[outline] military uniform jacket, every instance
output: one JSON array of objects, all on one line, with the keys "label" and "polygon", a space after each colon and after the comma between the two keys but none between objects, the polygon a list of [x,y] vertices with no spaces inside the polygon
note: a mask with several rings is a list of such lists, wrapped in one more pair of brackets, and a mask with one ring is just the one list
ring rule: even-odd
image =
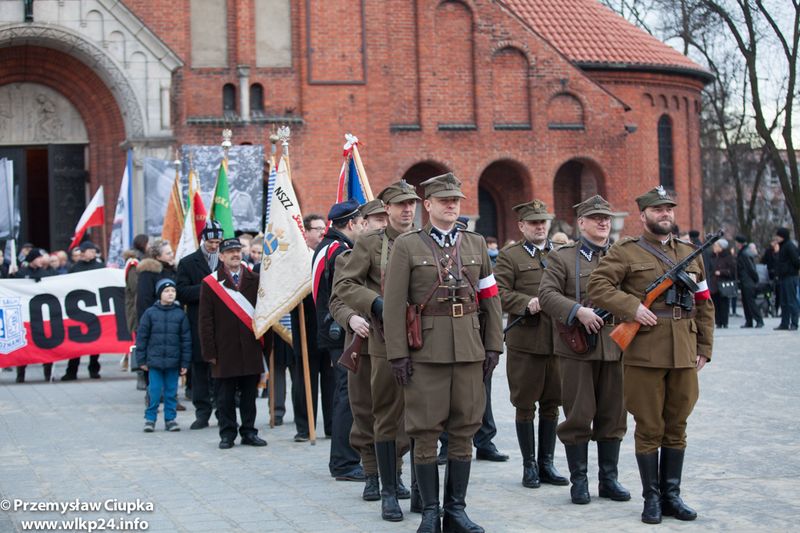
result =
[{"label": "military uniform jacket", "polygon": [[[466,231],[461,232],[460,252],[463,268],[469,273],[469,277],[483,289],[479,293],[479,311],[485,319],[479,320],[478,313],[465,314],[460,317],[422,315],[423,347],[419,350],[409,350],[405,324],[407,303],[422,304],[434,283],[438,283],[437,265],[432,250],[419,234],[422,230],[430,233],[432,225],[428,224],[424,229],[412,231],[396,237],[389,259],[385,279],[384,316],[387,355],[389,360],[410,357],[414,362],[435,363],[474,362],[484,360],[486,351],[503,352],[501,306],[496,294],[496,287],[484,238],[477,233]],[[481,321],[485,326],[482,332]]]},{"label": "military uniform jacket", "polygon": [[[373,301],[382,295],[381,280],[382,276],[381,267],[381,258],[384,236],[388,239],[387,244],[387,265],[389,252],[394,247],[394,241],[401,233],[389,225],[386,229],[368,233],[359,237],[354,246],[352,253],[352,258],[342,270],[337,263],[336,270],[337,279],[341,271],[341,284],[336,289],[343,301],[358,312],[362,317],[370,317]],[[380,340],[382,335],[376,330],[376,325],[372,322],[370,336],[370,354],[386,358],[386,344]]]},{"label": "military uniform jacket", "polygon": [[[351,317],[359,313],[354,309],[348,306],[340,296],[342,284],[343,271],[349,262],[353,252],[352,250],[346,250],[336,257],[332,293],[329,302],[329,309],[333,318],[346,332],[344,346],[347,347],[352,341],[354,333],[348,324]],[[369,354],[369,348],[370,342],[373,338],[371,329],[370,337],[363,339],[361,347],[360,354]]]},{"label": "military uniform jacket", "polygon": [[[525,313],[531,299],[538,296],[539,288],[548,258],[547,248],[543,251],[536,249],[533,258],[523,246],[524,240],[501,249],[494,269],[503,311],[508,312],[509,323]],[[508,348],[521,352],[546,355],[553,355],[553,339],[551,319],[546,313],[540,312],[534,315],[523,318],[521,322],[507,332],[506,341]]]},{"label": "military uniform jacket", "polygon": [[[663,245],[657,240],[644,236],[636,238],[626,238],[613,245],[598,267],[590,275],[588,289],[589,297],[594,304],[611,312],[618,320],[633,321],[639,305],[644,298],[646,288],[670,268],[662,261],[635,243],[641,238],[647,238],[648,243],[676,262],[688,255],[695,249],[693,245],[673,238]],[[626,365],[659,368],[687,368],[696,366],[697,355],[703,355],[710,359],[712,352],[714,320],[714,307],[709,297],[702,258],[698,257],[686,268],[686,272],[693,275],[703,290],[695,294],[696,317],[677,320],[659,317],[657,326],[642,326],[624,354],[623,360]],[[666,309],[663,295],[653,303],[651,309]]]},{"label": "military uniform jacket", "polygon": [[[584,354],[578,354],[571,350],[558,334],[555,328],[556,321],[568,326],[571,315],[574,323],[579,322],[573,311],[580,302],[576,302],[576,254],[580,259],[580,298],[583,303],[588,301],[587,290],[589,275],[598,265],[601,259],[600,253],[592,250],[578,243],[566,245],[550,253],[547,258],[548,263],[539,288],[539,298],[542,309],[552,319],[554,328],[553,335],[554,353],[562,357],[584,360],[618,361],[621,356],[620,348],[610,339],[611,326],[607,325],[601,328],[597,345],[595,349]],[[587,303],[586,307],[592,307]]]}]

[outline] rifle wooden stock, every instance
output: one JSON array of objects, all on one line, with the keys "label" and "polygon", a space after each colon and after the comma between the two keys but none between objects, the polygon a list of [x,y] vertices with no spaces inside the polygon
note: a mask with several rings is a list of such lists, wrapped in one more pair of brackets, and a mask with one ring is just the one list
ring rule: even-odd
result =
[{"label": "rifle wooden stock", "polygon": [[[612,340],[619,346],[622,351],[626,350],[639,331],[641,326],[639,322],[635,320],[631,322],[624,322],[616,326],[609,335]],[[649,309],[655,300],[665,292],[674,284],[671,278],[665,278],[662,282],[646,294],[645,298],[642,304]]]},{"label": "rifle wooden stock", "polygon": [[359,334],[354,334],[352,342],[346,347],[337,362],[339,365],[352,372],[357,374],[359,367],[360,353],[363,341],[363,339]]}]

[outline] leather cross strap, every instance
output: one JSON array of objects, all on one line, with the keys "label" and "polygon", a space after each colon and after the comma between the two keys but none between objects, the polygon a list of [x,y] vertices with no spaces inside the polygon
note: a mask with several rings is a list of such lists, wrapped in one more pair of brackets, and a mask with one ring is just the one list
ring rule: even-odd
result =
[{"label": "leather cross strap", "polygon": [[636,244],[646,251],[655,256],[671,268],[676,265],[675,261],[645,241],[641,238],[635,242]]}]

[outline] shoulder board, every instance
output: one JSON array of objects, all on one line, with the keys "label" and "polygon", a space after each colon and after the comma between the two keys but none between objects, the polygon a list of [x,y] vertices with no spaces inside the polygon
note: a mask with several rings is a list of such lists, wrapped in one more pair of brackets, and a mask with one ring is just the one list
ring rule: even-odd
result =
[{"label": "shoulder board", "polygon": [[675,237],[675,241],[679,243],[689,247],[693,249],[697,249],[698,248],[694,243],[676,238]]},{"label": "shoulder board", "polygon": [[414,235],[422,231],[422,228],[415,228],[399,235],[398,236],[395,240],[396,241],[400,239],[404,239],[410,237],[408,236]]},{"label": "shoulder board", "polygon": [[615,242],[614,245],[624,245],[633,242],[637,242],[639,239],[639,237],[625,237]]},{"label": "shoulder board", "polygon": [[521,246],[523,241],[519,240],[509,244],[507,244],[501,248],[501,251],[506,250],[508,250],[516,246]]},{"label": "shoulder board", "polygon": [[340,257],[346,257],[352,253],[352,249],[346,249],[337,256],[337,260]]},{"label": "shoulder board", "polygon": [[379,229],[375,230],[372,230],[368,232],[361,237],[359,238],[363,238],[377,236],[381,236],[385,233],[385,229]]},{"label": "shoulder board", "polygon": [[578,242],[573,241],[573,242],[565,244],[560,246],[556,249],[553,251],[559,251],[559,250],[568,248],[572,248],[576,247],[577,243]]}]

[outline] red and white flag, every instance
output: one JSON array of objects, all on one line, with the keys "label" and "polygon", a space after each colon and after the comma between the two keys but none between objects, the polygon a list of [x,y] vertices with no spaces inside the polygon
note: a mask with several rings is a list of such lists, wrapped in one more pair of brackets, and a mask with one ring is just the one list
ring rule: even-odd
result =
[{"label": "red and white flag", "polygon": [[88,228],[101,226],[105,223],[104,206],[104,199],[103,186],[101,185],[97,191],[82,215],[76,226],[74,236],[70,244],[69,249],[79,245]]}]

